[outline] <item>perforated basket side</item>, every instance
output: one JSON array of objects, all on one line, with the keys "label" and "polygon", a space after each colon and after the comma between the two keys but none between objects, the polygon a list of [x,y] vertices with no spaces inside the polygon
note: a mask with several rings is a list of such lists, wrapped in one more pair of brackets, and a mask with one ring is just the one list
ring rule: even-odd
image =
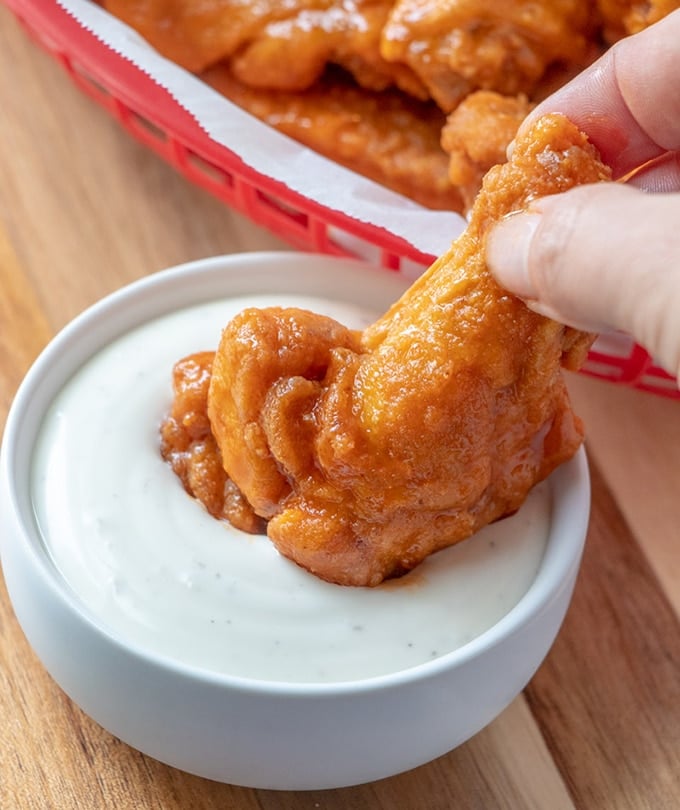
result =
[{"label": "perforated basket side", "polygon": [[584,374],[669,397],[680,399],[680,391],[675,380],[653,361],[647,352],[626,335],[616,333],[600,336],[589,353],[587,361],[582,370]]}]

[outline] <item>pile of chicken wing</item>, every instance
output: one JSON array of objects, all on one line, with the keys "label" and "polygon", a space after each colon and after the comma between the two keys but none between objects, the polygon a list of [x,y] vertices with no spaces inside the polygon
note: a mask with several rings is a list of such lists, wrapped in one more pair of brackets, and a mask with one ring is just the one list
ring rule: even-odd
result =
[{"label": "pile of chicken wing", "polygon": [[150,0],[101,0],[103,6],[141,33],[163,55],[198,74],[227,97],[262,120],[330,158],[432,208],[468,211],[487,169],[504,159],[505,150],[523,117],[535,103],[597,57],[610,44],[649,25],[680,6],[679,0],[456,0]]},{"label": "pile of chicken wing", "polygon": [[298,308],[248,308],[226,325],[216,352],[187,357],[175,366],[175,402],[161,430],[161,450],[189,490],[213,513],[249,531],[265,531],[280,552],[311,572],[335,584],[372,586],[412,569],[428,555],[470,536],[484,525],[517,511],[533,486],[575,453],[582,441],[582,426],[572,411],[560,368],[576,369],[585,358],[593,337],[538,315],[496,284],[484,263],[485,238],[490,225],[510,213],[526,208],[533,199],[584,183],[606,181],[610,174],[585,136],[561,115],[542,117],[525,137],[518,139],[510,162],[493,168],[485,177],[466,230],[384,316],[359,333],[332,319]]}]

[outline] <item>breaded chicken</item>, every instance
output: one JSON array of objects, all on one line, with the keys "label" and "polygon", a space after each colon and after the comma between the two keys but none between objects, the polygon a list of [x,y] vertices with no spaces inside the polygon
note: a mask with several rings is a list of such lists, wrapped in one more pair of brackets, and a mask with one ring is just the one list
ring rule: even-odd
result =
[{"label": "breaded chicken", "polygon": [[483,526],[519,509],[532,487],[574,454],[583,440],[582,425],[572,412],[560,367],[577,368],[585,357],[593,338],[530,311],[521,301],[497,287],[483,259],[488,228],[507,214],[526,208],[537,197],[563,191],[577,184],[607,180],[610,175],[586,137],[561,115],[544,116],[516,145],[511,162],[491,169],[475,204],[467,230],[382,318],[359,334],[328,318],[299,309],[247,309],[227,324],[213,362],[207,412],[225,470],[258,515],[268,520],[267,533],[280,552],[316,575],[337,584],[373,586],[413,568],[428,555],[470,536]]},{"label": "breaded chicken", "polygon": [[624,0],[596,0],[596,5],[602,21],[604,39],[610,44],[625,36],[631,35],[639,32],[658,21],[680,7],[680,0]]},{"label": "breaded chicken", "polygon": [[226,67],[218,66],[203,72],[202,78],[231,101],[274,128],[323,155],[431,209],[462,211],[461,196],[449,178],[449,160],[440,142],[440,134],[445,122],[444,114],[432,103],[421,102],[394,91],[375,92],[359,88],[338,71],[329,71],[310,89],[299,93],[252,88],[236,79]]},{"label": "breaded chicken", "polygon": [[161,425],[161,455],[168,462],[188,493],[201,502],[208,512],[216,518],[228,520],[233,526],[250,533],[265,532],[266,522],[254,513],[252,508],[226,473],[210,425],[207,413],[207,402],[214,352],[207,351],[194,354],[176,363],[173,372],[173,389],[174,395],[172,409]]},{"label": "breaded chicken", "polygon": [[380,35],[394,0],[257,0],[103,0],[104,7],[136,30],[162,54],[190,71],[199,72],[219,62],[226,62],[238,80],[255,87],[290,90],[301,90],[310,87],[322,74],[328,63],[342,66],[354,76],[359,85],[372,89],[382,89],[394,85],[422,98],[426,95],[421,83],[407,66],[387,63],[380,54]]},{"label": "breaded chicken", "polygon": [[449,115],[441,134],[441,146],[449,155],[449,177],[453,186],[459,190],[465,210],[470,209],[480,189],[483,177],[492,166],[505,162],[507,147],[515,136],[519,126],[533,106],[525,95],[505,96],[495,92],[481,90],[471,94]]},{"label": "breaded chicken", "polygon": [[471,92],[478,89],[494,90],[507,95],[530,93],[550,65],[559,62],[574,64],[585,62],[589,53],[589,36],[593,27],[593,4],[588,0],[507,0],[502,3],[491,0],[396,0],[382,34],[381,53],[387,60],[409,66],[423,82],[431,96],[445,112],[450,112]]}]

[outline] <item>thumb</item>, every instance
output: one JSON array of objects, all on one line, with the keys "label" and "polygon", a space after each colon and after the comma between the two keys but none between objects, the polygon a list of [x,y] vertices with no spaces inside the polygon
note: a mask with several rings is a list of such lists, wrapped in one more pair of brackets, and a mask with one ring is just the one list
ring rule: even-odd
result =
[{"label": "thumb", "polygon": [[650,194],[616,183],[579,186],[564,193],[536,200],[526,212],[511,215],[493,227],[487,238],[486,258],[489,268],[499,284],[525,300],[530,308],[561,322],[589,331],[621,330],[627,332],[675,376],[680,373],[680,193]]}]

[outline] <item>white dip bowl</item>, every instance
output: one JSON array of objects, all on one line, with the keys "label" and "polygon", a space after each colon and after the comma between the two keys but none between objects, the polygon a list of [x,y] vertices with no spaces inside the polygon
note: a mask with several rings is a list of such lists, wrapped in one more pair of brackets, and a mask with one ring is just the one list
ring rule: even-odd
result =
[{"label": "white dip bowl", "polygon": [[[385,311],[407,285],[397,274],[347,260],[289,253],[233,255],[197,262],[152,275],[108,297],[79,316],[52,341],[29,372],[12,405],[3,440],[0,473],[0,549],[4,573],[15,612],[27,638],[54,679],[79,706],[106,729],[139,750],[186,771],[232,784],[275,789],[322,789],[376,780],[430,761],[468,739],[496,717],[525,686],[549,650],[569,605],[585,538],[589,508],[589,481],[584,451],[553,474],[516,515],[431,558],[408,576],[375,589],[345,588],[322,582],[278,555],[267,539],[242,535],[209,517],[186,493],[156,452],[157,423],[170,402],[171,363],[188,353],[216,347],[220,327],[245,303],[300,303],[362,324]],[[92,359],[129,340],[125,365],[142,364],[126,390],[143,391],[148,370],[153,387],[125,409],[130,397],[105,390],[118,379],[109,369],[102,373],[100,402],[114,404],[113,417],[99,417],[101,405],[86,405],[78,389],[64,405],[64,393]],[[161,341],[148,325],[168,316],[173,324]],[[196,308],[201,312],[185,335],[181,313]],[[152,345],[135,346],[138,331]]]}]

